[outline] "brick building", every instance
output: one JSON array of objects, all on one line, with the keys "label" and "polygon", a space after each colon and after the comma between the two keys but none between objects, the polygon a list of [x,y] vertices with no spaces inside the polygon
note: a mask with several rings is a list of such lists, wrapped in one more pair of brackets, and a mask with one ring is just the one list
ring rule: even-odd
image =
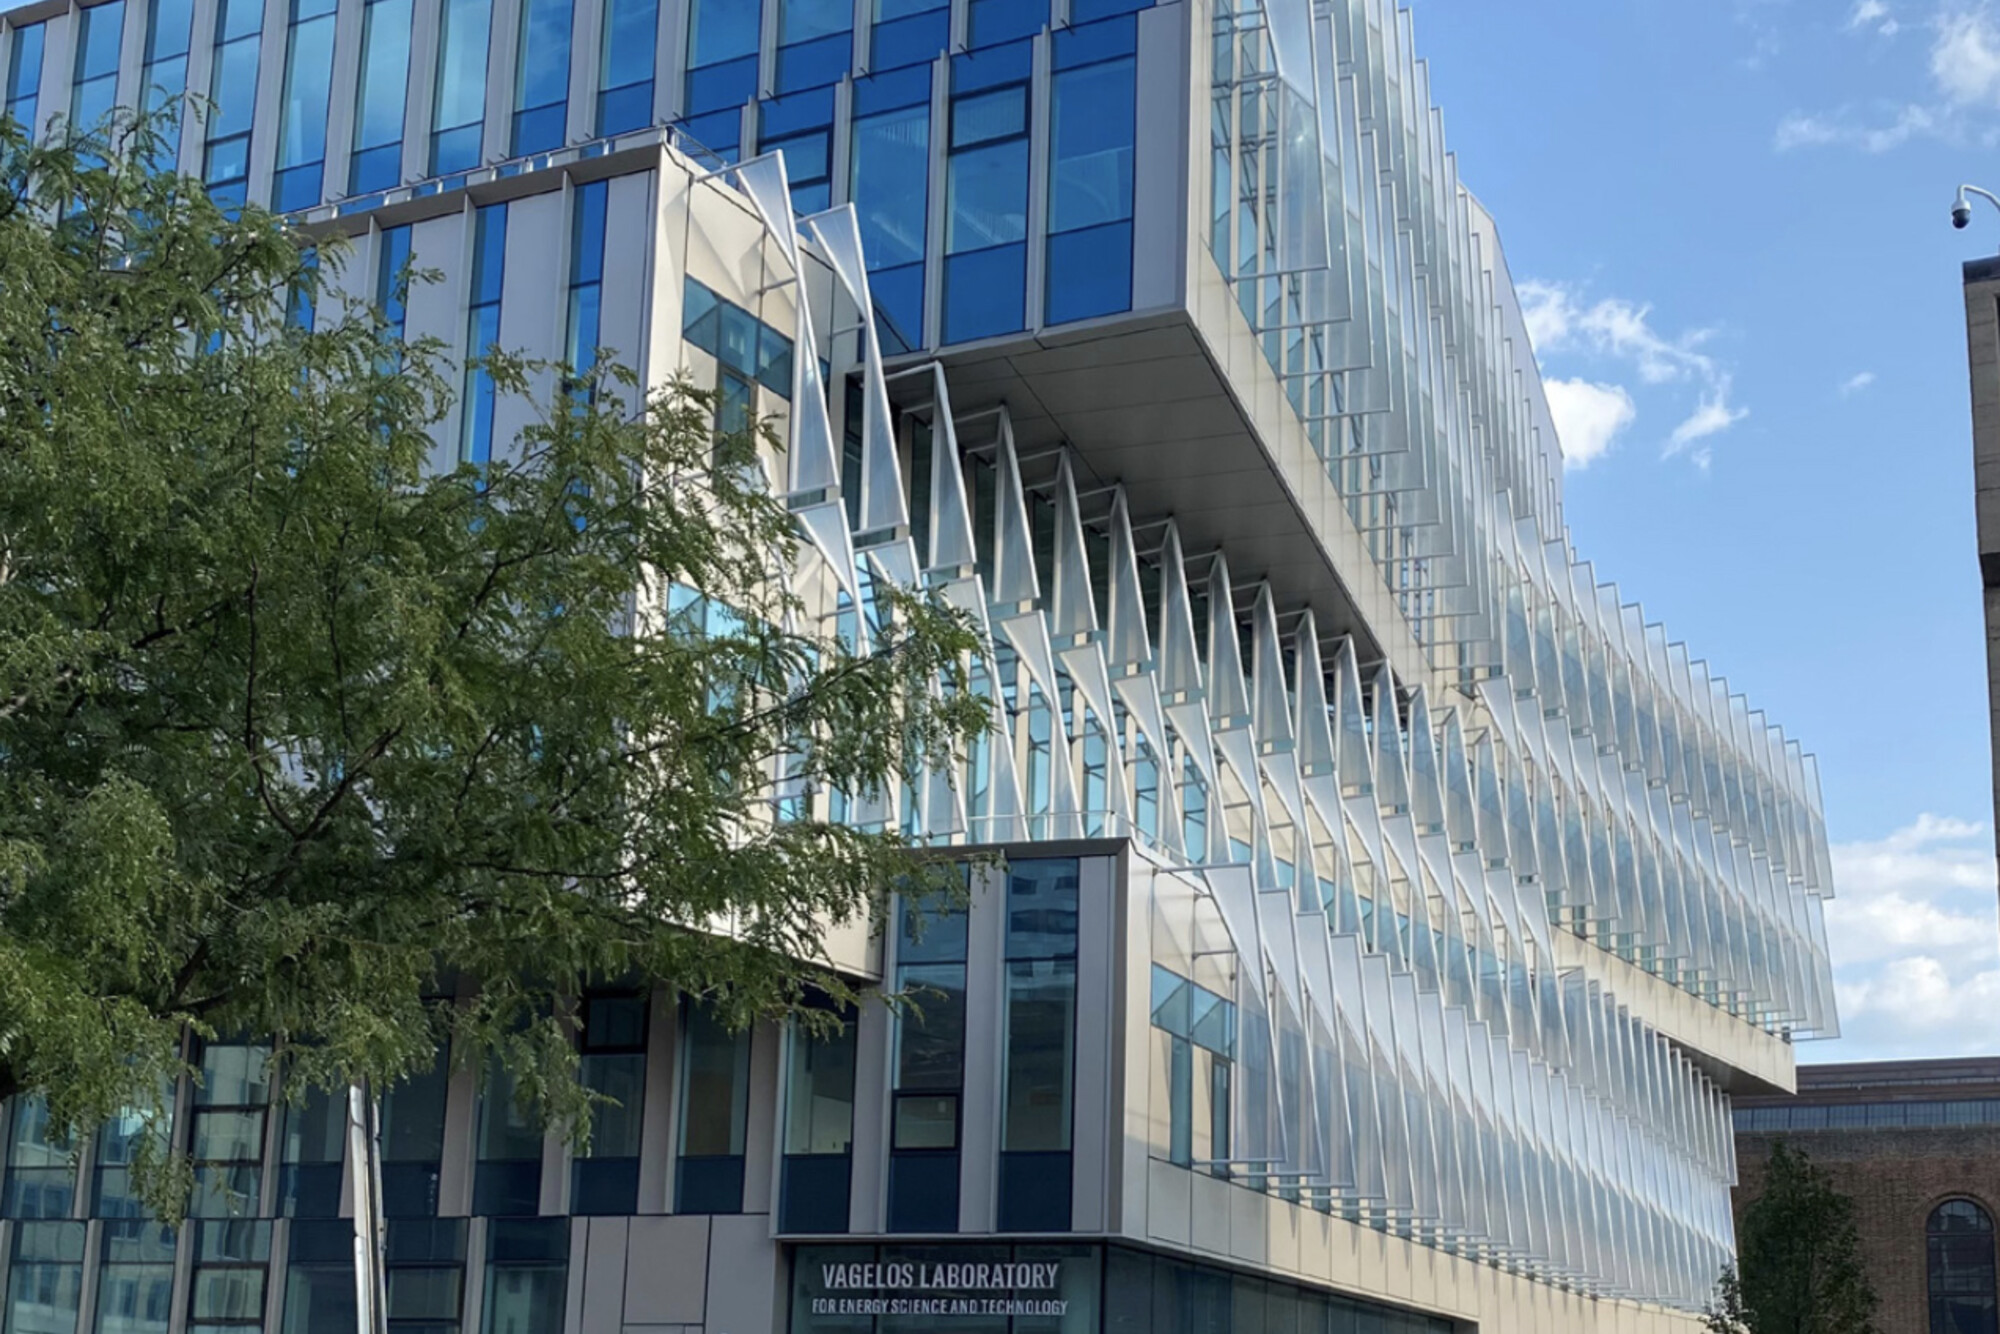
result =
[{"label": "brick building", "polygon": [[1739,1180],[1735,1195],[1737,1214],[1759,1193],[1771,1147],[1782,1137],[1829,1173],[1838,1189],[1853,1198],[1866,1267],[1881,1302],[1877,1323],[1882,1334],[1995,1334],[1995,1220],[2000,1218],[2000,1058],[1800,1066],[1796,1096],[1738,1098],[1734,1101]]}]

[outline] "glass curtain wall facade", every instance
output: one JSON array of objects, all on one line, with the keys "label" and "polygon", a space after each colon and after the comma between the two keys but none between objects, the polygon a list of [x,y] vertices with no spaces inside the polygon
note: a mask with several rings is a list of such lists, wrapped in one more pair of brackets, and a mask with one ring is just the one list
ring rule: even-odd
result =
[{"label": "glass curtain wall facade", "polygon": [[[872,794],[790,793],[791,805],[937,845],[1007,849],[1011,869],[964,904],[907,912],[850,967],[911,999],[839,1035],[728,1030],[685,998],[582,997],[579,1059],[609,1097],[585,1158],[512,1119],[507,1092],[440,1062],[383,1095],[381,1161],[393,1327],[533,1327],[582,1258],[547,1217],[736,1218],[772,1246],[855,1231],[987,1246],[941,1265],[1098,1265],[1067,1308],[1053,1328],[1099,1328],[1118,1318],[1103,1160],[1188,1205],[1186,1236],[1125,1236],[1192,1251],[1195,1221],[1243,1210],[1559,1300],[1611,1300],[1656,1315],[1697,1310],[1732,1251],[1728,1079],[1783,1083],[1792,1040],[1837,1032],[1822,911],[1833,884],[1813,758],[1566,543],[1559,452],[1492,221],[1458,185],[1404,15],[1371,0],[1008,5],[911,0],[571,4],[444,0],[432,32],[405,0],[367,0],[323,78],[322,10],[215,4],[210,85],[227,93],[183,153],[222,198],[297,201],[301,225],[365,239],[354,294],[377,299],[392,329],[458,345],[467,369],[447,461],[485,465],[509,420],[478,360],[527,309],[556,311],[530,353],[581,362],[598,345],[718,387],[724,426],[776,412],[787,441],[763,466],[799,522],[801,615],[859,643],[882,584],[931,587],[976,617],[984,639],[973,676],[994,725],[964,764]],[[195,1224],[270,1221],[271,1232],[176,1239],[218,1275],[203,1320],[235,1320],[259,1281],[289,1328],[318,1329],[341,1278],[330,1125],[274,1108],[247,1043],[218,1045],[164,1127],[203,1167]],[[4,1203],[10,1310],[91,1310],[111,1268],[155,1263],[71,1225],[135,1216],[123,1185],[133,1125],[89,1145],[79,1192],[24,1106],[10,1117]],[[1327,502],[1258,512],[1307,529],[1309,561],[1272,555],[1283,535],[1197,521],[1161,498],[1198,499],[1200,451],[1154,446],[1185,417],[1245,452],[1230,469]],[[96,93],[84,10],[0,26],[9,110]],[[1222,1288],[1246,1331],[1339,1304],[1298,1277],[1212,1280],[1152,1258],[1148,1308],[1213,1329]],[[1069,375],[1073,402],[1037,415],[971,366]],[[655,245],[674,209],[768,269],[750,282],[702,246]],[[397,284],[430,254],[450,268],[439,293]],[[730,615],[683,588],[649,612]],[[1007,1311],[1006,1329],[1048,1328],[1052,1310]],[[325,139],[305,125],[325,86]]]}]

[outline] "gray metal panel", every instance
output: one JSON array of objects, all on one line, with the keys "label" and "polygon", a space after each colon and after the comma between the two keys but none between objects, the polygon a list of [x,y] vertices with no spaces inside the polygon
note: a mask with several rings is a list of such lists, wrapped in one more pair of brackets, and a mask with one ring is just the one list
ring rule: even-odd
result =
[{"label": "gray metal panel", "polygon": [[1189,211],[1194,205],[1188,194],[1188,157],[1192,132],[1191,91],[1188,49],[1191,6],[1173,5],[1143,10],[1138,16],[1138,50],[1136,88],[1136,138],[1134,159],[1132,308],[1136,310],[1185,305]]},{"label": "gray metal panel", "polygon": [[408,80],[403,141],[403,179],[408,182],[420,179],[428,173],[431,122],[436,90],[436,72],[443,0],[417,0],[413,7],[413,23],[408,59]]},{"label": "gray metal panel", "polygon": [[893,1014],[885,1003],[864,1003],[857,1017],[854,1128],[852,1145],[849,1230],[859,1235],[882,1231],[885,1215],[886,1168],[889,1130]]},{"label": "gray metal panel", "polygon": [[257,84],[246,183],[246,197],[252,201],[270,201],[279,132],[280,110],[284,89],[286,48],[289,31],[289,0],[266,0],[259,41]]},{"label": "gray metal panel", "polygon": [[565,131],[565,143],[577,143],[587,140],[595,133],[596,119],[595,108],[597,93],[605,7],[602,0],[574,0],[572,11],[571,59]]},{"label": "gray metal panel", "polygon": [[699,1324],[703,1321],[707,1284],[711,1216],[636,1217],[630,1220],[624,1287],[624,1319],[632,1324]]},{"label": "gray metal panel", "polygon": [[37,114],[44,129],[56,113],[66,119],[71,105],[74,75],[76,30],[78,26],[78,10],[72,9],[66,13],[48,20],[44,38],[43,61],[38,89]]},{"label": "gray metal panel", "polygon": [[[442,282],[412,284],[406,304],[405,337],[411,345],[427,337],[439,339],[455,361],[462,353],[466,335],[466,295],[470,266],[465,261],[470,248],[472,215],[469,207],[464,211],[413,225],[411,251],[414,267],[438,269],[444,274]],[[457,466],[459,445],[459,407],[456,403],[434,433],[431,467],[442,472]]]},{"label": "gray metal panel", "polygon": [[364,0],[339,0],[336,7],[334,57],[330,76],[327,132],[321,194],[323,198],[339,198],[346,195],[355,124]]},{"label": "gray metal panel", "polygon": [[1112,1082],[1123,1063],[1117,1059],[1117,984],[1123,972],[1115,901],[1119,891],[1116,861],[1110,858],[1085,858],[1080,861],[1072,1121],[1072,1229],[1083,1234],[1103,1231],[1108,1223],[1112,1149],[1119,1139]]},{"label": "gray metal panel", "polygon": [[[774,1159],[778,1133],[777,1100],[769,1091],[763,1096],[751,1096],[746,1121],[743,1209],[751,1215],[767,1215],[775,1211],[777,1176]],[[776,1091],[779,1087],[779,1062],[784,1046],[782,1029],[773,1024],[759,1024],[752,1030],[749,1081],[750,1090]],[[769,1218],[759,1217],[758,1228],[768,1232]]]},{"label": "gray metal panel", "polygon": [[[655,193],[658,181],[657,172],[647,172],[613,178],[608,182],[604,245],[606,273],[601,292],[599,341],[613,362],[636,370],[644,368],[644,329],[647,304],[656,283],[678,284],[679,273],[662,273],[653,240],[657,233]],[[615,281],[612,276],[614,258],[620,273]]]},{"label": "gray metal panel", "polygon": [[675,997],[663,990],[651,996],[644,1084],[644,1103],[641,1116],[638,1210],[645,1214],[665,1213],[671,1200],[674,1157],[675,1072],[678,1043],[678,1006]]},{"label": "gray metal panel", "polygon": [[959,1231],[967,1233],[992,1232],[996,1226],[998,1153],[1001,1147],[1004,1045],[1006,876],[989,867],[981,872],[972,891],[968,915],[965,1012],[964,1073],[961,1100]]},{"label": "gray metal panel", "polygon": [[[569,188],[561,191],[517,199],[507,205],[506,253],[500,310],[499,345],[508,352],[539,359],[560,358],[565,338],[567,265],[564,261],[572,213]],[[532,399],[505,395],[498,396],[493,413],[493,457],[519,457],[514,447],[520,432],[534,420],[537,403],[546,402],[555,390],[555,374],[544,371],[530,376]],[[467,355],[484,355],[485,348],[466,348]]]},{"label": "gray metal panel", "polygon": [[620,1218],[589,1219],[580,1259],[573,1257],[572,1271],[580,1270],[582,1277],[581,1314],[575,1326],[579,1334],[618,1334],[623,1324],[625,1289],[631,1220]]},{"label": "gray metal panel", "polygon": [[487,1218],[475,1217],[469,1221],[466,1231],[466,1247],[460,1329],[473,1330],[484,1328],[482,1319],[485,1291],[486,1230],[489,1224]]},{"label": "gray metal panel", "polygon": [[767,1219],[755,1216],[716,1216],[711,1224],[705,1325],[708,1334],[777,1334],[779,1309],[779,1286],[772,1279],[778,1264],[777,1246],[768,1233]]},{"label": "gray metal panel", "polygon": [[[1024,328],[1040,328],[1045,318],[1049,201],[1049,178],[1053,130],[1051,58],[1051,38],[1046,29],[1033,38],[1030,97],[1029,171],[1026,219]],[[933,121],[938,125],[949,125],[948,119]]]}]

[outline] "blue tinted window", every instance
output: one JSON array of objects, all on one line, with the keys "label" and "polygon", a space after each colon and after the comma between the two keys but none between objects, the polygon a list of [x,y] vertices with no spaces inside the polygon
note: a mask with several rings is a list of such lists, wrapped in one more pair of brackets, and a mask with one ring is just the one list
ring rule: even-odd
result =
[{"label": "blue tinted window", "polygon": [[561,146],[565,140],[573,9],[572,0],[523,0],[517,62],[512,151],[516,155],[542,151]]},{"label": "blue tinted window", "polygon": [[72,124],[83,129],[94,129],[110,111],[115,101],[117,69],[123,30],[124,0],[110,1],[78,11],[74,84],[70,117]]},{"label": "blue tinted window", "polygon": [[953,153],[948,176],[947,255],[1023,240],[1026,234],[1026,214],[1028,147],[1024,138],[1018,137]]},{"label": "blue tinted window", "polygon": [[1129,309],[1131,300],[1131,231],[1135,121],[1135,60],[1130,56],[1059,71],[1053,78],[1048,258],[1045,320],[1057,323]]},{"label": "blue tinted window", "polygon": [[[923,268],[926,240],[930,155],[928,88],[922,103],[854,119],[849,191],[857,211],[864,252],[870,266],[870,285],[884,347],[900,352],[922,344]],[[856,83],[856,112],[863,103],[863,88],[874,80]]]},{"label": "blue tinted window", "polygon": [[406,309],[401,285],[410,259],[412,234],[409,225],[382,230],[379,239],[380,248],[376,276],[376,303],[389,327],[390,335],[399,340],[403,337]]},{"label": "blue tinted window", "polygon": [[892,3],[888,0],[879,0],[877,16],[871,35],[870,58],[871,69],[878,71],[916,64],[929,64],[945,50],[949,36],[949,10],[947,5]]},{"label": "blue tinted window", "polygon": [[1012,41],[1031,36],[1042,28],[1049,20],[1048,0],[970,0],[968,12],[968,39],[972,46],[985,46]]},{"label": "blue tinted window", "polygon": [[851,33],[853,8],[849,0],[779,0],[778,43],[784,45],[813,40],[838,33]]},{"label": "blue tinted window", "polygon": [[597,133],[616,134],[653,123],[654,69],[658,36],[658,0],[608,0],[605,12],[600,70]]},{"label": "blue tinted window", "polygon": [[1057,30],[1053,35],[1051,65],[1057,72],[1137,53],[1137,30],[1135,21],[1128,16],[1102,22]]},{"label": "blue tinted window", "polygon": [[730,110],[690,118],[680,123],[681,130],[696,144],[726,161],[734,161],[738,158],[741,132],[741,117],[738,111]]},{"label": "blue tinted window", "polygon": [[144,50],[144,60],[149,63],[187,55],[190,48],[192,28],[192,0],[154,0],[149,13],[147,38]]},{"label": "blue tinted window", "polygon": [[692,0],[689,21],[689,68],[698,68],[755,56],[759,47],[761,5],[743,0]]},{"label": "blue tinted window", "polygon": [[402,180],[401,160],[409,70],[412,0],[368,0],[364,9],[356,104],[354,150],[350,165],[349,193],[361,193],[389,188]]},{"label": "blue tinted window", "polygon": [[1024,41],[955,56],[952,61],[952,92],[956,96],[1017,83],[1026,84],[1032,75],[1032,43]]},{"label": "blue tinted window", "polygon": [[760,149],[783,151],[795,211],[802,215],[822,211],[831,205],[831,124],[833,117],[831,89],[768,100],[760,105]]},{"label": "blue tinted window", "polygon": [[442,174],[466,169],[480,162],[492,0],[444,0],[438,54],[435,99],[432,123],[431,173]]},{"label": "blue tinted window", "polygon": [[141,74],[141,105],[147,112],[160,114],[167,142],[161,145],[159,157],[153,164],[156,170],[172,170],[177,162],[178,130],[181,120],[181,101],[187,90],[187,68],[192,39],[192,0],[154,0],[149,13],[144,58]]},{"label": "blue tinted window", "polygon": [[692,115],[726,109],[738,108],[755,97],[757,85],[757,58],[754,55],[715,65],[691,69],[686,77],[687,111]]},{"label": "blue tinted window", "polygon": [[331,0],[293,0],[280,124],[279,173],[273,204],[282,212],[318,203],[325,147],[333,53],[334,17]]},{"label": "blue tinted window", "polygon": [[601,302],[608,182],[598,181],[576,188],[573,211],[566,356],[567,363],[579,374],[588,372],[594,362],[594,352],[601,339]]},{"label": "blue tinted window", "polygon": [[4,110],[7,115],[29,130],[34,130],[46,30],[45,22],[15,28],[11,36]]},{"label": "blue tinted window", "polygon": [[462,402],[460,460],[483,468],[491,458],[495,387],[489,373],[476,360],[487,356],[499,339],[502,279],[505,259],[506,205],[498,204],[479,208],[476,212],[466,350],[467,364]]},{"label": "blue tinted window", "polygon": [[214,198],[223,203],[242,204],[248,170],[248,148],[258,80],[258,50],[261,32],[262,6],[257,0],[219,0],[216,19],[216,41],[209,96],[213,104],[207,119],[203,178]]}]

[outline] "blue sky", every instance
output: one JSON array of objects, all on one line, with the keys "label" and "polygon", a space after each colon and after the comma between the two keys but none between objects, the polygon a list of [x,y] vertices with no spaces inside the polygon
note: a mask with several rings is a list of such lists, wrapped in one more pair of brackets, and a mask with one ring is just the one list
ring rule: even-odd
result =
[{"label": "blue sky", "polygon": [[1417,38],[1463,179],[1497,217],[1569,452],[1567,517],[1577,549],[1819,756],[1841,897],[1829,912],[1846,1038],[1803,1048],[1804,1061],[2000,1052],[2000,923],[1996,923],[1985,665],[1974,525],[1960,260],[2000,249],[2000,214],[1980,202],[1971,231],[1952,231],[1947,211],[1961,179],[2000,189],[2000,0],[1413,0]]}]

